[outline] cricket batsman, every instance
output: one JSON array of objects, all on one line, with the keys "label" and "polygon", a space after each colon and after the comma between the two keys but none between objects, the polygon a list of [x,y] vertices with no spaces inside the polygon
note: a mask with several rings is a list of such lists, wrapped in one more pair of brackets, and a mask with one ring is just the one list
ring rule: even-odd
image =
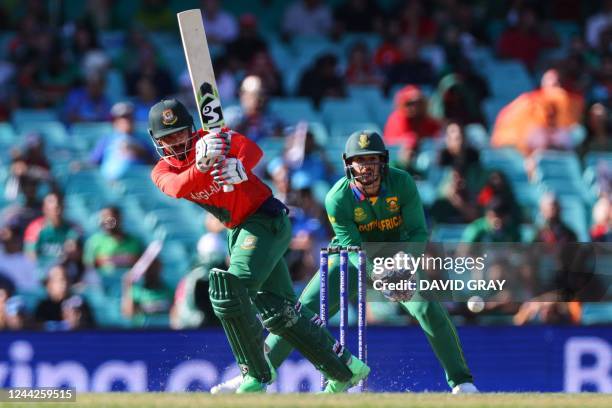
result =
[{"label": "cricket batsman", "polygon": [[[273,196],[270,189],[251,172],[264,154],[257,145],[244,136],[225,128],[219,132],[195,131],[193,119],[183,104],[175,99],[167,99],[155,104],[149,111],[149,133],[161,158],[152,171],[152,179],[158,188],[168,196],[192,201],[214,215],[229,228],[228,239],[230,261],[228,270],[212,269],[209,276],[210,284],[209,293],[214,312],[221,322],[235,358],[241,370],[242,380],[235,391],[239,393],[265,392],[267,385],[275,380],[276,372],[264,353],[262,325],[270,332],[286,340],[289,347],[297,349],[329,379],[325,393],[343,392],[367,376],[370,369],[335,340],[326,328],[322,326],[317,315],[297,301],[283,256],[290,243],[291,229],[287,208]],[[223,192],[223,185],[234,185],[234,191]]]},{"label": "cricket batsman", "polygon": [[[422,204],[415,184],[410,174],[402,170],[388,167],[389,155],[382,139],[376,132],[362,131],[354,133],[348,138],[343,156],[346,175],[335,184],[326,196],[325,205],[335,236],[329,246],[359,246],[366,242],[396,242],[425,243],[428,237]],[[445,372],[447,381],[453,393],[474,393],[478,391],[473,384],[473,378],[464,358],[456,331],[446,311],[438,302],[424,301],[405,301],[401,293],[383,293],[392,300],[400,302],[401,307],[417,319]],[[328,308],[330,317],[339,311],[339,253],[329,256]],[[272,332],[266,340],[269,359],[274,367],[279,367],[292,351],[291,343]],[[319,312],[320,278],[318,272],[311,280],[300,296],[301,306]],[[349,256],[349,297],[354,300],[357,295],[357,253]],[[213,392],[231,392],[238,382],[239,377],[213,387]]]}]

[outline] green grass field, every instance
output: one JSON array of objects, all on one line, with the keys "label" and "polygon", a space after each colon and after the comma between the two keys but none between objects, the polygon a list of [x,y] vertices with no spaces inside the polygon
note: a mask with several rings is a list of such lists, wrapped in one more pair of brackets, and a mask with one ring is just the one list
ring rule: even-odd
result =
[{"label": "green grass field", "polygon": [[[171,408],[190,407],[215,407],[266,408],[325,407],[334,408],[338,407],[357,408],[365,407],[380,408],[394,407],[411,408],[498,407],[519,408],[524,407],[549,408],[573,407],[577,408],[600,407],[612,408],[612,394],[598,394],[488,394],[455,396],[447,393],[431,393],[363,394],[348,394],[325,396],[309,394],[257,395],[221,395],[213,396],[203,393],[171,394],[167,393],[129,394],[116,393],[114,394],[78,394],[76,403],[51,403],[48,407],[132,407],[136,408],[157,407]],[[13,407],[21,406],[28,407],[41,405],[29,403],[5,403],[0,406]]]}]

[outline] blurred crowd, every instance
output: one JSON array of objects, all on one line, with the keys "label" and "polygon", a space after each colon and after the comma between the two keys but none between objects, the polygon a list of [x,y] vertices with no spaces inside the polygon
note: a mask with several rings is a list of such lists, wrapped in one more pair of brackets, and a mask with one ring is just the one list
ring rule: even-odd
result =
[{"label": "blurred crowd", "polygon": [[[278,197],[290,207],[294,233],[287,259],[298,292],[318,267],[318,249],[326,244],[332,234],[322,202],[326,191],[342,174],[339,154],[331,154],[328,141],[313,123],[285,118],[271,107],[272,98],[307,97],[317,109],[328,98],[349,98],[352,87],[376,87],[392,106],[379,126],[392,153],[392,165],[410,171],[420,187],[426,184],[434,191],[420,190],[431,229],[461,225],[461,242],[612,242],[612,159],[592,167],[590,195],[583,208],[592,213],[586,237],[567,223],[562,193],[552,190],[523,201],[511,172],[489,166],[482,150],[513,148],[518,158],[516,172],[525,175],[524,184],[536,185],[542,178],[543,154],[570,153],[577,157],[581,173],[590,153],[612,153],[612,1],[541,1],[415,0],[397,1],[353,0],[326,2],[318,0],[255,1],[257,9],[283,10],[272,30],[245,6],[241,13],[230,12],[230,1],[204,0],[194,3],[202,9],[228,125],[265,146],[281,146],[256,169]],[[162,260],[153,260],[138,279],[126,273],[144,253],[148,242],[124,228],[121,207],[109,204],[99,212],[96,232],[91,233],[65,215],[66,191],[54,173],[53,154],[41,131],[25,133],[2,166],[6,174],[0,219],[0,329],[67,330],[98,326],[89,288],[98,286],[107,297],[120,299],[118,311],[134,327],[144,327],[161,315],[160,323],[177,329],[217,324],[207,301],[207,270],[227,263],[223,226],[213,216],[205,216],[204,227],[189,269],[175,287],[164,282]],[[86,158],[70,159],[70,172],[96,170],[110,184],[158,160],[143,128],[150,107],[162,97],[175,96],[195,110],[188,72],[176,72],[173,61],[151,34],[178,31],[169,0],[142,0],[128,7],[123,2],[85,1],[79,18],[66,18],[70,2],[24,1],[4,1],[0,7],[4,59],[0,60],[0,122],[15,121],[13,113],[22,110],[53,110],[68,129],[81,122],[109,122],[113,130],[97,139]],[[294,89],[288,89],[287,74],[271,50],[273,41],[286,44],[315,37],[334,43],[359,32],[379,37],[375,47],[357,39],[343,56],[329,51],[318,55],[300,71]],[[491,120],[486,104],[494,95],[488,75],[479,67],[483,51],[495,61],[518,62],[536,86],[506,100]],[[515,323],[581,321],[575,309],[542,303],[546,311],[527,303],[516,311]],[[390,305],[369,311],[372,323],[386,324],[409,321]],[[124,84],[118,100],[113,85]],[[569,34],[558,27],[576,27]]]}]

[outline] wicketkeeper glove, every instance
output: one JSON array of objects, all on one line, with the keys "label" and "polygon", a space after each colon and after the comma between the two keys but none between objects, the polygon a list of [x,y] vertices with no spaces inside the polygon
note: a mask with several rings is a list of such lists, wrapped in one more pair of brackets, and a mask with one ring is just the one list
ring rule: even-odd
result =
[{"label": "wicketkeeper glove", "polygon": [[[409,282],[415,282],[415,286],[417,283],[417,275],[409,270],[405,269],[386,269],[380,274],[376,275],[375,279],[379,279],[384,283],[398,283],[405,281],[407,288]],[[380,292],[388,299],[395,302],[409,301],[413,296],[415,291],[407,289],[401,290],[391,290],[386,288]]]},{"label": "wicketkeeper glove", "polygon": [[229,132],[211,132],[200,138],[196,143],[196,167],[200,172],[204,173],[208,172],[215,162],[227,155],[230,149],[231,135]]},{"label": "wicketkeeper glove", "polygon": [[226,158],[228,159],[223,159],[217,162],[212,166],[214,170],[210,173],[216,182],[222,185],[229,185],[240,184],[248,179],[245,168],[240,160],[236,158]]}]

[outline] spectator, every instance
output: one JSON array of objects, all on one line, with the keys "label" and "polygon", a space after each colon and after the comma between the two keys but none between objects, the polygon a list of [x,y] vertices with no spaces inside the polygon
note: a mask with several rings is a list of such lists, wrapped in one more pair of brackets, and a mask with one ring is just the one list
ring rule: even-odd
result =
[{"label": "spectator", "polygon": [[481,173],[479,152],[468,144],[465,140],[463,129],[457,122],[451,122],[446,127],[446,132],[445,145],[439,154],[438,161],[438,165],[445,167],[452,167],[462,173],[468,173],[474,169]]},{"label": "spectator", "polygon": [[173,298],[173,291],[161,280],[161,264],[158,260],[154,260],[145,272],[142,283],[134,282],[132,276],[129,274],[124,275],[123,280],[121,306],[122,313],[126,318],[131,318],[134,325],[138,327],[142,327],[146,326],[148,317],[163,315],[170,312]]},{"label": "spectator", "polygon": [[542,76],[539,89],[522,94],[501,110],[496,119],[491,139],[491,143],[493,147],[513,146],[526,155],[528,151],[528,134],[535,126],[546,127],[547,113],[551,104],[555,104],[557,115],[557,125],[561,127],[570,127],[580,122],[583,114],[584,100],[583,96],[567,88],[565,80],[557,69],[549,69]]},{"label": "spectator", "polygon": [[73,295],[62,302],[61,306],[62,316],[62,323],[61,327],[65,330],[75,330],[90,329],[95,327],[95,323],[92,312],[88,304],[83,297],[77,295]]},{"label": "spectator", "polygon": [[66,270],[70,285],[74,287],[83,287],[89,284],[99,284],[95,277],[87,273],[93,270],[88,270],[83,260],[83,244],[82,240],[69,240],[64,243],[63,253],[57,263],[63,267]]},{"label": "spectator", "polygon": [[603,3],[599,12],[589,17],[586,23],[586,30],[585,36],[590,47],[595,49],[599,48],[600,44],[601,33],[609,28],[612,24],[612,0],[603,0]]},{"label": "spectator", "polygon": [[612,131],[610,127],[609,112],[607,108],[602,103],[594,103],[589,109],[587,114],[586,123],[587,135],[584,141],[578,150],[582,157],[589,152],[612,152]]},{"label": "spectator", "polygon": [[33,328],[32,325],[31,317],[28,312],[25,302],[21,296],[13,296],[6,300],[5,307],[6,321],[6,325],[9,330],[19,331],[20,330],[25,330]]},{"label": "spectator", "polygon": [[287,139],[285,146],[285,151],[283,157],[286,164],[291,172],[300,171],[308,175],[313,182],[320,181],[332,181],[334,173],[334,169],[327,158],[325,151],[316,141],[312,132],[307,130],[308,125],[304,123],[303,125],[298,124],[295,129]]},{"label": "spectator", "polygon": [[148,142],[139,138],[135,133],[134,112],[134,108],[132,104],[128,102],[121,102],[114,104],[111,110],[113,132],[99,140],[90,155],[90,162],[96,165],[100,166],[100,174],[109,180],[115,180],[120,178],[136,166],[154,163],[156,156]]},{"label": "spectator", "polygon": [[19,182],[23,199],[21,204],[16,203],[5,208],[1,213],[1,218],[8,223],[15,225],[20,238],[24,239],[27,228],[34,220],[41,217],[42,213],[42,201],[38,199],[38,181],[24,176]]},{"label": "spectator", "polygon": [[402,56],[397,43],[397,39],[400,38],[400,26],[398,20],[390,20],[383,28],[383,40],[379,47],[376,50],[374,56],[374,64],[385,73],[389,70],[390,67],[400,62]]},{"label": "spectator", "polygon": [[148,111],[155,103],[157,101],[160,94],[156,85],[149,77],[140,77],[136,85],[136,95],[133,99],[134,103],[134,111],[133,113],[135,121],[145,124],[148,119]]},{"label": "spectator", "polygon": [[44,197],[42,210],[43,216],[31,222],[26,230],[24,240],[26,254],[36,261],[40,269],[44,269],[50,265],[57,262],[63,254],[64,246],[67,240],[80,240],[82,235],[79,227],[64,218],[64,208],[63,197],[57,193],[49,193]]},{"label": "spectator", "polygon": [[[138,52],[134,57],[138,57],[138,64],[125,74],[126,92],[131,96],[136,96],[142,99],[142,80],[146,78],[149,82],[148,86],[154,89],[155,98],[159,98],[170,95],[176,91],[175,85],[171,75],[166,69],[161,66],[156,55],[156,50],[150,45],[146,45],[143,49],[138,50]],[[147,116],[137,111],[137,120],[144,121],[148,120]],[[147,89],[151,93],[153,92]]]},{"label": "spectator", "polygon": [[[51,167],[46,155],[44,148],[44,143],[41,135],[37,133],[30,133],[25,136],[24,146],[11,152],[12,160],[10,167],[10,176],[5,185],[5,197],[9,200],[15,200],[18,196],[25,188],[30,190],[24,193],[26,200],[26,206],[30,206],[38,202],[36,196],[40,182],[46,182],[52,190],[56,188],[50,169]],[[30,183],[25,187],[23,183]]]},{"label": "spectator", "polygon": [[439,120],[444,120],[450,122],[455,122],[463,126],[472,123],[484,123],[484,121],[477,96],[464,80],[463,76],[456,74],[449,74],[441,79],[434,94],[430,97],[430,111],[433,117]]},{"label": "spectator", "polygon": [[240,107],[235,106],[227,109],[226,118],[229,127],[255,141],[261,140],[262,138],[282,135],[283,124],[280,119],[273,113],[269,111],[267,103],[268,101],[265,87],[264,87],[260,78],[256,76],[247,76],[243,81],[240,90]]},{"label": "spectator", "polygon": [[257,27],[257,18],[252,14],[243,14],[239,20],[239,31],[238,36],[234,40],[227,44],[227,58],[234,63],[234,61],[243,69],[249,69],[248,64],[252,61],[254,56],[258,53],[267,51],[267,45],[264,39],[258,34]]},{"label": "spectator", "polygon": [[559,124],[557,107],[553,104],[548,104],[546,111],[546,122],[544,126],[540,127],[536,127],[529,132],[527,139],[528,154],[531,155],[543,150],[568,150],[572,148],[572,141],[570,131],[568,128],[560,126]]},{"label": "spectator", "polygon": [[298,90],[298,96],[308,97],[313,100],[314,104],[318,106],[324,97],[340,98],[346,96],[344,78],[338,74],[338,59],[332,54],[326,54],[317,58],[315,62],[301,77]]},{"label": "spectator", "polygon": [[234,16],[226,11],[222,10],[220,0],[201,0],[201,6],[203,13],[207,39],[210,44],[227,44],[236,39],[238,35],[238,25]]},{"label": "spectator", "polygon": [[90,23],[84,22],[78,22],[72,26],[73,32],[71,36],[72,42],[70,50],[71,62],[73,66],[80,68],[80,73],[85,77],[96,75],[105,76],[109,67],[111,62],[109,57],[102,48],[98,40],[98,36],[94,28]]},{"label": "spectator", "polygon": [[506,203],[510,210],[510,215],[514,223],[519,225],[522,221],[522,212],[514,194],[513,188],[505,174],[497,170],[493,170],[488,176],[482,188],[478,193],[477,198],[477,203],[480,208],[486,209],[493,200],[496,199]]},{"label": "spectator", "polygon": [[263,87],[266,91],[267,95],[272,96],[282,96],[284,92],[283,87],[281,74],[270,55],[266,50],[255,52],[248,65],[247,76],[256,76],[261,79]]},{"label": "spectator", "polygon": [[399,15],[400,26],[401,32],[415,38],[418,42],[431,43],[436,39],[438,31],[438,25],[428,14],[422,0],[410,0],[405,2],[400,3],[400,8],[395,15]]},{"label": "spectator", "polygon": [[517,24],[508,28],[502,33],[497,46],[499,55],[504,58],[510,58],[517,59],[523,62],[529,70],[533,71],[540,55],[543,50],[547,49],[558,45],[558,40],[552,33],[543,29],[544,25],[539,20],[535,10],[529,6],[525,6],[519,12],[519,16]]},{"label": "spectator", "polygon": [[502,243],[515,242],[520,242],[520,233],[517,225],[512,220],[509,206],[498,198],[491,200],[485,211],[485,216],[476,220],[469,224],[462,235],[461,242],[473,243],[496,242]]},{"label": "spectator", "polygon": [[195,265],[187,275],[181,279],[175,291],[173,305],[170,313],[171,327],[175,329],[195,328],[220,324],[214,313],[208,294],[208,272],[213,268],[226,269],[228,260],[226,244],[225,227],[218,219],[211,214],[207,214],[205,219],[206,233],[198,240],[197,251],[198,258]]},{"label": "spectator", "polygon": [[23,243],[21,235],[20,225],[9,219],[5,221],[5,225],[0,228],[0,275],[12,281],[16,287],[21,292],[35,291],[38,287],[38,277],[36,273],[36,264],[23,253]]},{"label": "spectator", "polygon": [[8,328],[7,315],[7,300],[13,295],[15,291],[15,287],[12,281],[6,278],[2,275],[0,275],[0,330],[4,330]]},{"label": "spectator", "polygon": [[154,31],[173,30],[176,26],[176,21],[168,0],[144,0],[136,16],[136,21],[148,29]]},{"label": "spectator", "polygon": [[291,191],[290,180],[290,173],[288,167],[281,157],[276,157],[267,164],[266,170],[272,181],[272,189],[274,193],[274,196],[284,203],[287,203]]},{"label": "spectator", "polygon": [[87,121],[105,121],[109,119],[109,114],[111,106],[110,102],[104,93],[105,87],[105,78],[100,74],[88,74],[85,80],[85,86],[74,89],[67,95],[64,110],[64,118],[66,122],[71,123]]},{"label": "spectator", "polygon": [[413,85],[407,85],[398,91],[394,99],[394,110],[387,120],[384,130],[384,140],[388,145],[409,144],[418,145],[419,141],[424,138],[437,136],[440,129],[440,123],[429,115],[427,111],[427,102],[425,97],[419,88]]},{"label": "spectator", "polygon": [[[612,50],[607,50],[601,57],[600,68],[595,72],[593,84],[591,86],[590,95],[592,100],[603,103],[608,109],[612,109]],[[612,33],[612,26],[610,30]],[[610,38],[612,39],[612,34]]]},{"label": "spectator", "polygon": [[592,213],[593,223],[590,232],[590,237],[593,242],[612,242],[612,206],[608,197],[602,197],[594,204]]},{"label": "spectator", "polygon": [[336,31],[340,34],[347,32],[354,32],[367,33],[379,31],[382,27],[383,23],[382,13],[376,1],[374,0],[350,0],[336,6],[334,10],[334,20],[336,24]]},{"label": "spectator", "polygon": [[561,219],[561,209],[557,198],[553,195],[549,193],[543,196],[540,201],[540,214],[542,218],[543,224],[537,232],[535,237],[534,242],[554,243],[564,244],[578,241],[576,235]]},{"label": "spectator", "polygon": [[100,273],[103,278],[113,279],[119,277],[121,273],[131,268],[143,252],[143,244],[135,237],[127,233],[123,229],[121,213],[119,207],[109,206],[102,209],[99,214],[101,231],[95,233],[85,242],[84,259],[86,265],[94,268]]},{"label": "spectator", "polygon": [[462,172],[455,168],[451,172],[451,176],[450,181],[443,191],[442,196],[436,199],[432,205],[430,213],[435,223],[452,223],[463,224],[472,222],[477,219],[479,215],[479,211],[465,178]]},{"label": "spectator", "polygon": [[383,82],[383,78],[377,71],[371,60],[368,49],[366,44],[362,42],[358,42],[352,46],[349,53],[349,57],[345,73],[346,82],[350,85],[379,85]]},{"label": "spectator", "polygon": [[282,27],[284,35],[293,36],[299,35],[306,36],[325,36],[330,35],[333,27],[333,19],[332,12],[329,6],[319,0],[295,0],[287,6],[283,18]]},{"label": "spectator", "polygon": [[390,65],[386,71],[385,87],[388,91],[395,85],[404,84],[433,85],[435,77],[433,68],[430,63],[420,57],[420,45],[417,39],[408,35],[404,35],[399,39],[398,48],[401,57],[399,61]]},{"label": "spectator", "polygon": [[46,292],[46,297],[37,304],[34,314],[34,319],[45,328],[51,329],[62,321],[62,302],[70,297],[70,288],[66,270],[62,266],[56,265],[49,270],[47,277],[43,281]]},{"label": "spectator", "polygon": [[418,167],[417,163],[418,145],[417,140],[413,138],[409,138],[403,143],[402,143],[395,159],[391,161],[390,166],[404,170],[410,173],[417,180],[425,177],[424,172]]}]

